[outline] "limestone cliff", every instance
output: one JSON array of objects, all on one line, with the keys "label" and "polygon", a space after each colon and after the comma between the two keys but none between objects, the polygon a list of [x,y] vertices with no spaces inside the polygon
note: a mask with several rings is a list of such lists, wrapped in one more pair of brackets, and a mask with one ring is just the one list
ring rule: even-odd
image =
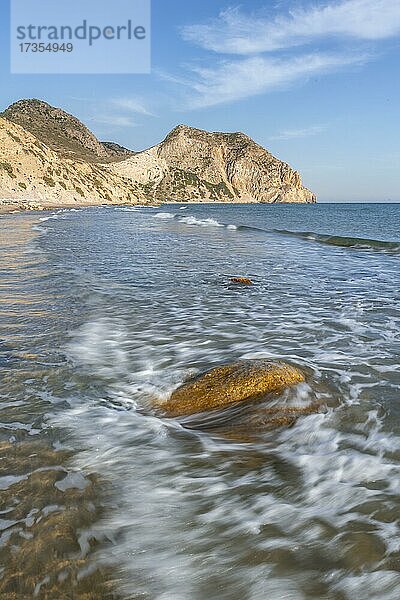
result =
[{"label": "limestone cliff", "polygon": [[128,177],[145,185],[153,198],[160,200],[188,201],[198,199],[220,201],[273,202],[316,202],[314,194],[302,186],[300,175],[287,164],[279,160],[243,133],[211,133],[181,125],[176,128],[158,145],[117,164],[112,164],[108,167],[110,171]]},{"label": "limestone cliff", "polygon": [[100,142],[89,129],[73,116],[38,100],[22,100],[10,106],[0,117],[0,205],[15,201],[25,208],[27,202],[45,205],[117,203],[129,203],[184,201],[261,202],[315,202],[314,194],[302,186],[300,175],[288,165],[275,157],[243,133],[211,133],[182,125],[178,126],[159,144],[147,150],[135,153],[112,142]]},{"label": "limestone cliff", "polygon": [[16,204],[21,208],[69,204],[77,202],[81,204],[120,203],[133,203],[147,200],[143,190],[131,180],[124,180],[122,176],[110,174],[103,165],[63,158],[22,127],[5,119],[0,117],[0,205]]}]

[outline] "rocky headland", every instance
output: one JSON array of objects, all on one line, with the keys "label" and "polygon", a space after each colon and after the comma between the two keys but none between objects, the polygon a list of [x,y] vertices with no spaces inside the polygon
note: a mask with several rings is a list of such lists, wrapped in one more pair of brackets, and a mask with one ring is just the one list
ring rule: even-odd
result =
[{"label": "rocky headland", "polygon": [[161,143],[141,152],[129,150],[113,142],[102,142],[77,118],[40,100],[20,100],[0,114],[0,208],[37,209],[58,206],[112,204],[131,204],[175,201],[180,202],[202,201],[217,202],[311,203],[316,201],[315,195],[303,186],[300,175],[287,164],[278,159],[243,133],[212,133],[181,125],[172,130]]}]

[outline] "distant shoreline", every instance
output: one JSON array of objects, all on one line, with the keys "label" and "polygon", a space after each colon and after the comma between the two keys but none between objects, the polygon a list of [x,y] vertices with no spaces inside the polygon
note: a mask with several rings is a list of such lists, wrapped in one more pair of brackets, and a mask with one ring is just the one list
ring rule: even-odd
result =
[{"label": "distant shoreline", "polygon": [[43,205],[39,202],[33,201],[25,206],[19,201],[15,201],[10,203],[4,203],[0,204],[0,215],[7,214],[31,212],[39,212],[63,209],[64,208],[70,209],[71,208],[82,208],[88,206],[99,206],[102,204],[96,203],[78,203],[80,202],[72,203]]},{"label": "distant shoreline", "polygon": [[9,203],[0,203],[0,215],[27,212],[39,212],[64,209],[92,207],[133,207],[137,206],[148,207],[162,207],[165,205],[188,205],[192,204],[229,205],[252,204],[276,204],[289,205],[298,204],[304,206],[308,204],[304,203],[273,203],[259,202],[255,200],[246,200],[226,202],[221,202],[206,199],[202,200],[198,200],[178,201],[170,200],[160,203],[142,202],[138,201],[136,204],[124,203],[99,203],[98,201],[72,202],[42,205],[40,201],[30,201],[16,200]]}]

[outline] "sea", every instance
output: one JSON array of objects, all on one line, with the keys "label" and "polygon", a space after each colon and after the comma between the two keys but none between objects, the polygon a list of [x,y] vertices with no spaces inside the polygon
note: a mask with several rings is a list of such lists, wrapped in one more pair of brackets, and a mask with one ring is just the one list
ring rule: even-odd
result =
[{"label": "sea", "polygon": [[[295,205],[179,203],[152,207],[95,207],[0,215],[0,598],[164,600],[399,600],[400,584],[400,204],[333,204]],[[164,401],[187,378],[224,363],[262,358],[286,360],[306,372],[306,382],[294,391],[302,402],[315,397],[321,406],[317,413],[301,416],[293,426],[252,430],[251,422],[235,432],[234,428],[190,427],[178,418],[166,418],[151,407]],[[252,286],[233,285],[232,277],[250,277]]]}]

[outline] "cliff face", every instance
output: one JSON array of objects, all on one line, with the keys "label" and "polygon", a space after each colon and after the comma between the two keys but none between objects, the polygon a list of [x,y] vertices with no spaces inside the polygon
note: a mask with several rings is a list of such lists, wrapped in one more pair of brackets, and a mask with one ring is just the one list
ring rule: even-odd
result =
[{"label": "cliff face", "polygon": [[24,100],[11,105],[0,117],[0,198],[39,202],[44,205],[78,203],[141,203],[151,201],[170,201],[279,202],[315,202],[315,196],[302,185],[299,174],[242,133],[211,133],[181,125],[175,128],[160,144],[142,152],[135,153],[111,142],[101,142],[76,118],[39,100]]},{"label": "cliff face", "polygon": [[13,203],[18,199],[20,208],[38,205],[71,204],[75,202],[84,203],[113,203],[145,201],[146,197],[140,187],[130,180],[125,180],[120,176],[109,173],[103,165],[90,163],[63,158],[22,127],[0,117],[0,206]]},{"label": "cliff face", "polygon": [[193,199],[202,199],[218,201],[279,202],[316,202],[314,194],[302,186],[300,175],[285,163],[279,160],[243,133],[211,133],[181,125],[173,130],[159,145],[117,164],[110,165],[109,169],[146,185],[154,198],[181,201]]}]

